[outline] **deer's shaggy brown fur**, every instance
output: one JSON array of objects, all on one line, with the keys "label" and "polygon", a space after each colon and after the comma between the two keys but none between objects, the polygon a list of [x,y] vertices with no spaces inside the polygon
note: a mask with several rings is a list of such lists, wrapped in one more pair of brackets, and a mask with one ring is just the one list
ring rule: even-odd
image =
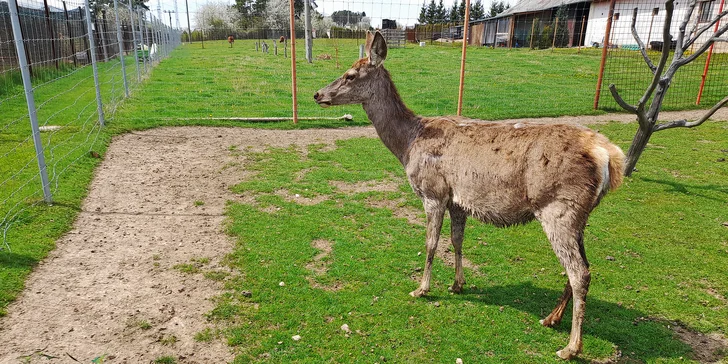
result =
[{"label": "deer's shaggy brown fur", "polygon": [[555,309],[541,323],[548,327],[559,323],[569,301],[573,298],[573,317],[570,343],[556,354],[567,360],[582,350],[582,326],[590,277],[582,236],[589,216],[606,192],[621,185],[624,153],[605,137],[587,128],[570,125],[549,125],[514,123],[494,123],[458,117],[419,117],[406,107],[382,63],[386,59],[387,47],[382,34],[368,35],[366,48],[368,57],[357,61],[344,75],[316,93],[314,99],[322,106],[361,103],[383,142],[403,165],[412,188],[422,200],[427,217],[426,262],[420,286],[410,294],[416,297],[426,294],[430,289],[431,270],[445,211],[449,212],[451,219],[451,238],[455,253],[455,281],[451,289],[454,293],[462,291],[465,282],[462,266],[462,244],[466,219],[468,215],[498,227],[524,223],[536,219],[540,222],[568,277],[564,292]]}]

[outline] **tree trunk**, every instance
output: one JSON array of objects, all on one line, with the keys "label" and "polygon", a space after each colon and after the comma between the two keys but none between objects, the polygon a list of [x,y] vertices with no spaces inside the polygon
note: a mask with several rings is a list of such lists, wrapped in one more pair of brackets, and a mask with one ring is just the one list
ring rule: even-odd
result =
[{"label": "tree trunk", "polygon": [[634,170],[635,167],[641,155],[648,143],[653,131],[652,126],[646,130],[640,127],[634,137],[631,145],[628,151],[626,158],[624,173],[625,176],[630,176]]}]

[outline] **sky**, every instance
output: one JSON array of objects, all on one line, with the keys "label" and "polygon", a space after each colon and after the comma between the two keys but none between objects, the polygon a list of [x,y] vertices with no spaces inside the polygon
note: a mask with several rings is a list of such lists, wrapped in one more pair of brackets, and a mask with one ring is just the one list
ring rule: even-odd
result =
[{"label": "sky", "polygon": [[[351,1],[339,0],[314,0],[318,6],[316,10],[327,16],[338,10],[349,10],[353,12],[360,12],[364,11],[371,20],[371,27],[380,28],[382,18],[397,20],[397,24],[411,26],[416,23],[423,0],[355,0]],[[175,1],[176,1],[180,25],[185,30],[187,26],[185,10],[185,0],[151,0],[147,4],[156,16],[157,4],[161,4],[162,10],[175,10]],[[190,19],[194,28],[195,22],[194,12],[208,2],[207,0],[187,0],[189,5]],[[444,5],[447,9],[451,8],[454,0],[443,0]],[[486,11],[490,6],[492,0],[482,0]],[[168,14],[162,13],[165,24],[169,23]],[[172,14],[172,24],[176,27],[176,14]],[[235,1],[229,0],[221,0],[232,5]],[[512,5],[518,0],[505,0]],[[474,4],[475,0],[471,0]]]},{"label": "sky", "polygon": [[[313,0],[318,6],[316,10],[327,16],[338,10],[349,10],[353,12],[365,12],[370,19],[371,27],[381,28],[382,19],[395,19],[398,25],[412,26],[416,23],[422,4],[422,0]],[[176,28],[179,20],[179,26],[183,29],[187,29],[187,16],[185,8],[185,0],[151,0],[146,3],[157,18],[157,9],[161,7],[161,18],[165,24],[169,25],[169,14],[163,11],[171,11],[172,26]],[[189,7],[189,16],[193,29],[195,25],[195,11],[209,2],[235,4],[235,0],[186,0]],[[83,0],[68,0],[69,8],[83,4]],[[38,3],[42,7],[42,0],[19,0],[20,4]],[[450,10],[454,0],[442,0],[445,8]],[[49,0],[50,5],[62,8],[61,0]],[[493,0],[482,0],[486,11]],[[505,3],[514,4],[519,0],[505,0]],[[475,0],[471,0],[474,4]]]}]

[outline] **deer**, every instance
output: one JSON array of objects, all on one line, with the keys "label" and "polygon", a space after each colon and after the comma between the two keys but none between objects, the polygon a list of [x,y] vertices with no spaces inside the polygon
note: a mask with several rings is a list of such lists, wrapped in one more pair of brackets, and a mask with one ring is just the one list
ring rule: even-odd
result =
[{"label": "deer", "polygon": [[555,353],[562,359],[572,359],[582,352],[582,326],[585,315],[585,302],[590,283],[590,272],[584,245],[584,231],[589,215],[608,191],[616,189],[623,181],[624,152],[604,136],[583,126],[528,123],[489,122],[457,116],[419,117],[404,104],[388,72],[383,66],[388,50],[383,34],[368,32],[365,46],[366,57],[358,60],[339,78],[315,93],[314,101],[323,108],[334,105],[361,104],[382,142],[402,164],[407,178],[414,192],[422,201],[426,216],[426,252],[425,265],[419,287],[409,294],[416,298],[429,293],[432,267],[446,210],[451,218],[451,238],[455,259],[455,281],[448,289],[454,293],[462,293],[465,283],[462,261],[462,247],[466,222],[468,216],[500,228],[538,220],[568,278],[563,293],[552,312],[540,322],[543,326],[553,327],[559,324],[569,302],[573,299],[573,319],[568,345]]},{"label": "deer", "polygon": [[233,35],[229,35],[227,39],[227,40],[229,44],[231,49],[233,46],[233,44],[235,40]]}]

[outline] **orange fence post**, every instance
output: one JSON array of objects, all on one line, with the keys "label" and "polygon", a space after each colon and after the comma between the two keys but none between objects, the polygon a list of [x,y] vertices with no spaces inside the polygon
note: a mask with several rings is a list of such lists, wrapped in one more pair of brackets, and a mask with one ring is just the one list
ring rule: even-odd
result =
[{"label": "orange fence post", "polygon": [[457,115],[460,116],[462,115],[463,89],[464,84],[465,68],[466,54],[469,26],[469,18],[470,0],[466,0],[465,8],[465,12],[463,32],[463,39],[461,60],[460,79],[458,97]]},{"label": "orange fence post", "polygon": [[598,109],[598,105],[599,101],[601,88],[603,80],[603,76],[606,60],[607,53],[609,45],[609,41],[611,33],[612,20],[613,20],[615,4],[616,0],[611,0],[610,2],[607,23],[605,32],[604,41],[597,84],[594,102],[594,110]]},{"label": "orange fence post", "polygon": [[290,10],[290,27],[291,49],[291,58],[292,80],[292,89],[293,119],[293,123],[297,124],[298,120],[297,107],[297,87],[296,64],[295,39],[295,29],[294,6],[294,0],[290,0]]}]

